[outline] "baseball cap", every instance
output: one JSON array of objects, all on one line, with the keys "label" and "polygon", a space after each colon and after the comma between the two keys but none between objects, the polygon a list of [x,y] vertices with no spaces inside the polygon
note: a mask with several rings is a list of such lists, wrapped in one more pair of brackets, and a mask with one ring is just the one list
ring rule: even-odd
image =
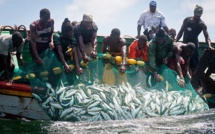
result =
[{"label": "baseball cap", "polygon": [[84,14],[83,17],[82,21],[88,22],[92,22],[93,20],[93,16],[89,14]]},{"label": "baseball cap", "polygon": [[157,4],[156,1],[150,1],[149,6],[155,6],[156,8]]},{"label": "baseball cap", "polygon": [[203,10],[202,6],[196,5],[195,9],[194,10],[194,15],[197,16],[201,16],[203,12]]}]

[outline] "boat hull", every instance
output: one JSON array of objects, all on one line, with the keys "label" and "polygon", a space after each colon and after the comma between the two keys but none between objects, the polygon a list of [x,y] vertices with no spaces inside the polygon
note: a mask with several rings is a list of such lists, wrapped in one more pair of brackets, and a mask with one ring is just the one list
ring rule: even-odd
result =
[{"label": "boat hull", "polygon": [[0,118],[14,119],[21,118],[43,120],[50,120],[50,118],[45,112],[39,105],[37,101],[32,97],[31,90],[30,86],[25,84],[18,84],[6,85],[5,82],[0,81]]}]

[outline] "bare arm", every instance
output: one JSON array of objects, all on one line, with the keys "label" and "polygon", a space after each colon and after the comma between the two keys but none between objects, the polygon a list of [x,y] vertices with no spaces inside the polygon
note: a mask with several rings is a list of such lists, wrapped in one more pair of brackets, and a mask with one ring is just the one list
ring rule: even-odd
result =
[{"label": "bare arm", "polygon": [[210,49],[214,49],[211,44],[211,42],[207,29],[207,27],[204,23],[203,28],[203,33],[205,38],[205,42],[209,45],[208,46]]},{"label": "bare arm", "polygon": [[33,52],[33,56],[36,58],[38,58],[39,57],[36,49],[36,38],[35,25],[34,27],[31,23],[30,28],[30,37],[31,47]]},{"label": "bare arm", "polygon": [[167,26],[164,26],[163,28],[166,32],[167,34],[169,31],[169,30]]},{"label": "bare arm", "polygon": [[102,52],[105,53],[107,52],[107,46],[108,48],[107,43],[107,38],[106,36],[103,40],[103,45]]},{"label": "bare arm", "polygon": [[122,65],[120,69],[120,72],[124,73],[126,69],[125,65],[126,63],[126,43],[125,39],[121,39],[121,46],[122,60]]},{"label": "bare arm", "polygon": [[65,68],[65,70],[68,66],[68,64],[66,62],[63,54],[61,45],[56,45],[57,51],[60,59]]},{"label": "bare arm", "polygon": [[179,41],[183,34],[185,26],[185,19],[184,21],[178,34],[177,33],[176,42],[178,42]]},{"label": "bare arm", "polygon": [[31,24],[30,27],[30,42],[33,53],[33,56],[38,64],[42,64],[43,62],[41,58],[39,56],[37,52],[36,45],[36,35],[37,37],[35,30],[35,26]]},{"label": "bare arm", "polygon": [[140,35],[141,29],[141,25],[138,25],[137,28],[137,39]]},{"label": "bare arm", "polygon": [[7,83],[10,79],[9,76],[9,70],[8,72],[9,65],[8,61],[7,63],[8,56],[4,56],[3,60],[5,67],[4,68],[6,76]]},{"label": "bare arm", "polygon": [[77,74],[81,74],[85,71],[80,67],[77,53],[77,48],[75,47],[73,47],[72,50],[75,63],[76,67],[76,72]]},{"label": "bare arm", "polygon": [[23,61],[23,58],[21,53],[17,52],[16,55],[17,58],[20,63],[21,61],[22,66],[26,66],[27,64],[27,63]]},{"label": "bare arm", "polygon": [[175,50],[175,55],[177,68],[178,74],[180,77],[181,78],[183,78],[184,79],[181,66],[180,63],[180,55],[181,51],[180,48],[176,47]]},{"label": "bare arm", "polygon": [[185,67],[186,76],[190,79],[191,79],[190,72],[189,74],[189,69],[190,61],[191,57],[188,57],[186,62]]},{"label": "bare arm", "polygon": [[97,36],[97,32],[94,32],[92,36],[92,40],[91,44],[92,42],[93,51],[91,52],[91,56],[94,58],[98,57],[97,56],[97,38],[96,40]]},{"label": "bare arm", "polygon": [[51,50],[54,49],[53,37],[54,35],[54,21],[53,19],[53,24],[51,33],[52,33],[49,40],[49,46]]}]

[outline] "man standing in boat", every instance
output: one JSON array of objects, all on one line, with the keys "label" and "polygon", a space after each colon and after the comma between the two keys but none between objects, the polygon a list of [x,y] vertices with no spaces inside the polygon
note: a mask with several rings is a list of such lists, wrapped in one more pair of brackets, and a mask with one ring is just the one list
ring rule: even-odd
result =
[{"label": "man standing in boat", "polygon": [[53,39],[54,24],[54,20],[52,19],[50,19],[50,12],[48,9],[44,8],[45,9],[40,10],[40,19],[35,21],[34,22],[30,24],[30,42],[31,40],[30,50],[32,54],[33,59],[35,59],[38,64],[42,64],[43,62],[43,61],[39,55],[40,54],[46,50],[48,48],[50,48],[52,50],[54,48]]},{"label": "man standing in boat", "polygon": [[138,23],[137,28],[137,39],[140,36],[141,28],[142,25],[145,31],[144,32],[144,33],[147,37],[148,33],[149,28],[148,30],[148,28],[153,27],[155,28],[159,26],[160,25],[162,26],[164,30],[168,33],[168,28],[166,24],[164,15],[159,11],[155,8],[157,8],[157,4],[156,1],[151,1],[149,4],[149,10],[148,10],[141,14],[141,15],[137,23]]},{"label": "man standing in boat", "polygon": [[112,28],[111,34],[110,36],[106,36],[103,40],[103,53],[109,52],[113,57],[118,56],[122,56],[122,63],[120,68],[120,72],[124,73],[126,69],[125,65],[126,61],[126,43],[125,39],[120,37],[120,30],[118,28],[114,28],[113,30]]},{"label": "man standing in boat", "polygon": [[24,66],[26,66],[26,62],[24,62],[22,58],[22,54],[21,54],[23,49],[24,43],[23,38],[21,34],[22,33],[16,32],[11,35],[0,35],[0,68],[0,72],[5,71],[5,75],[6,81],[8,84],[12,84],[12,77],[11,79],[10,74],[13,74],[15,66],[14,63],[13,59],[12,52],[16,51],[16,55],[19,62]]},{"label": "man standing in boat", "polygon": [[163,29],[159,29],[156,34],[154,39],[152,39],[149,43],[148,54],[150,70],[154,73],[154,78],[156,82],[162,81],[161,80],[160,74],[159,76],[157,72],[157,67],[161,66],[163,64],[167,64],[168,61],[171,56],[172,56],[173,52],[173,42],[171,38],[167,35]]},{"label": "man standing in boat", "polygon": [[[67,73],[71,72],[72,69],[70,67],[67,62],[70,62],[71,64],[71,60],[73,60],[75,62],[76,68],[76,73],[79,74],[83,73],[83,69],[81,68],[80,67],[78,59],[77,50],[78,45],[77,42],[76,38],[72,35],[74,35],[74,29],[71,22],[66,18],[63,23],[61,29],[61,31],[62,33],[59,32],[55,33],[53,39],[54,39],[54,43],[57,53],[58,57],[64,66],[65,72]],[[72,53],[72,55],[70,55],[71,52],[69,52],[68,53],[68,49],[72,49]],[[72,59],[71,58],[72,56]]]},{"label": "man standing in boat", "polygon": [[88,62],[90,60],[88,56],[92,56],[90,57],[95,58],[97,57],[97,41],[96,43],[97,31],[98,29],[96,24],[97,23],[93,22],[93,16],[88,14],[84,14],[83,17],[82,21],[78,24],[75,25],[75,37],[76,37],[78,41],[79,49],[78,54],[80,58],[81,56],[84,62]]},{"label": "man standing in boat", "polygon": [[172,57],[170,59],[167,64],[169,68],[177,72],[178,74],[177,79],[179,86],[184,87],[186,86],[185,80],[184,78],[185,76],[191,79],[191,77],[189,73],[189,68],[190,60],[195,50],[195,44],[190,42],[186,44],[178,42],[174,42],[174,49]]},{"label": "man standing in boat", "polygon": [[197,5],[196,6],[194,10],[194,16],[185,18],[182,25],[180,30],[176,38],[176,42],[178,42],[182,36],[183,34],[183,43],[193,42],[195,44],[196,48],[194,54],[191,59],[190,66],[192,72],[194,71],[198,63],[199,54],[198,47],[199,46],[198,39],[199,34],[203,31],[204,37],[205,35],[205,40],[208,45],[209,48],[212,49],[213,49],[211,45],[211,41],[208,33],[206,24],[202,21],[201,17],[203,12],[203,8],[201,6]]}]

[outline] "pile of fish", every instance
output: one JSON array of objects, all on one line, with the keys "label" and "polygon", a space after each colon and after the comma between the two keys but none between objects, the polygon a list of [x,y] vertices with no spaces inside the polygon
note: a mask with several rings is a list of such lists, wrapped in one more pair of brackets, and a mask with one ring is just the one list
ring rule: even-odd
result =
[{"label": "pile of fish", "polygon": [[168,83],[166,80],[166,88],[161,90],[153,89],[149,89],[145,90],[139,84],[133,87],[127,82],[119,86],[111,86],[104,84],[95,83],[90,85],[86,85],[82,83],[75,86],[62,87],[63,85],[56,90],[53,89],[49,83],[46,83],[47,89],[46,95],[40,95],[33,93],[33,95],[38,102],[41,106],[53,120],[74,121],[88,121],[117,120],[140,119],[150,117],[167,116],[187,114],[204,111],[209,109],[207,104],[195,93],[189,89],[181,91],[168,91]]}]

